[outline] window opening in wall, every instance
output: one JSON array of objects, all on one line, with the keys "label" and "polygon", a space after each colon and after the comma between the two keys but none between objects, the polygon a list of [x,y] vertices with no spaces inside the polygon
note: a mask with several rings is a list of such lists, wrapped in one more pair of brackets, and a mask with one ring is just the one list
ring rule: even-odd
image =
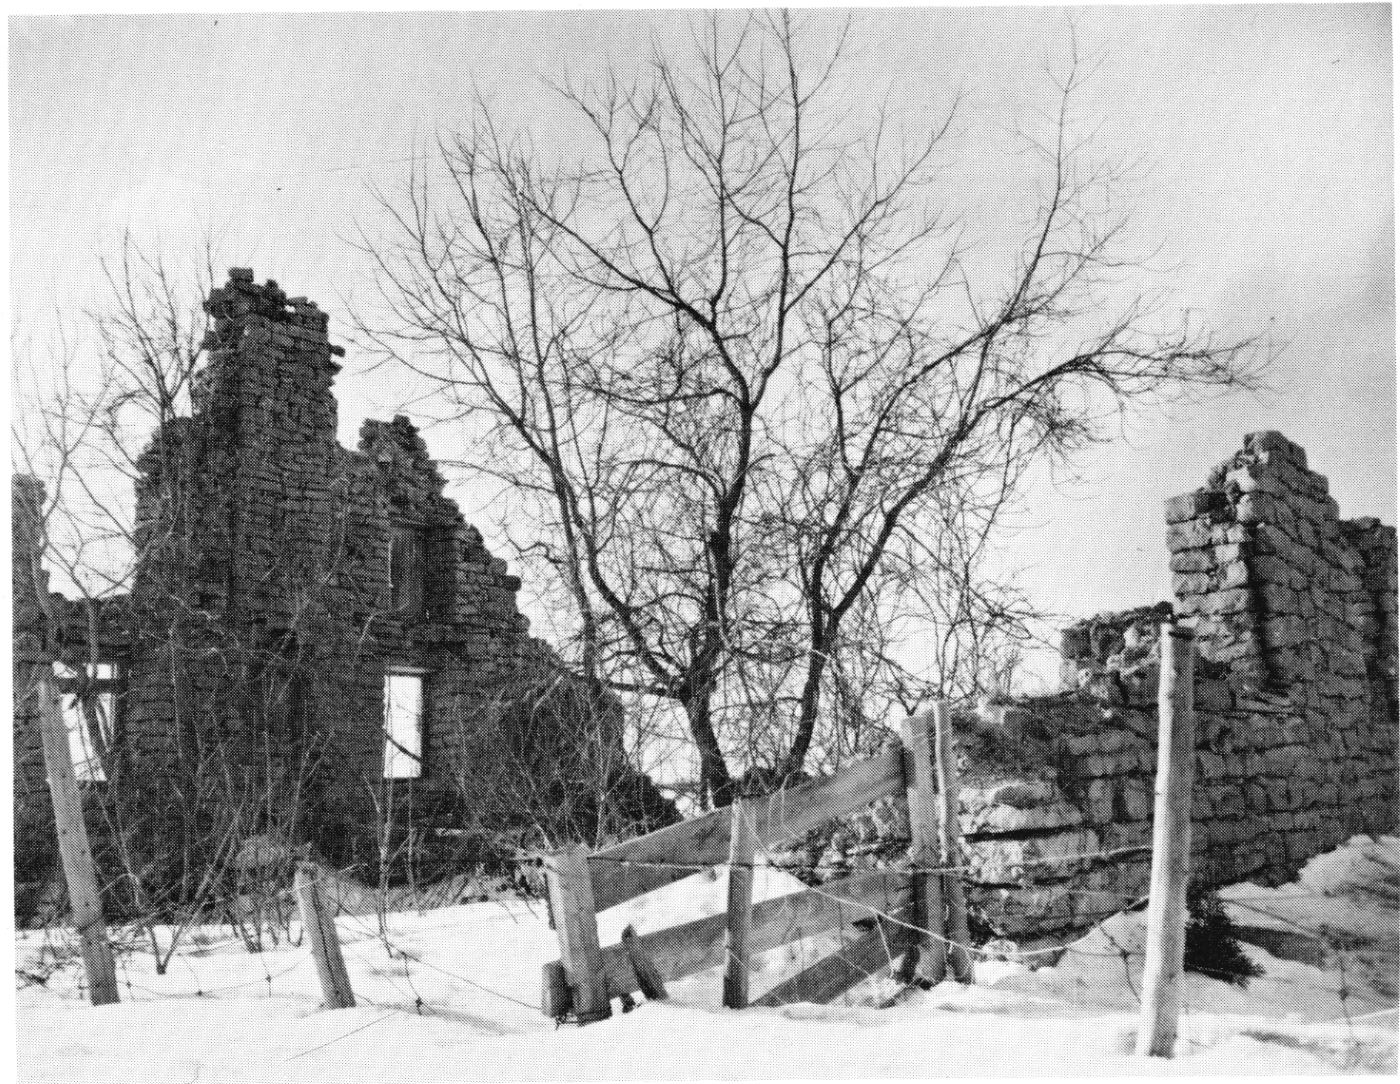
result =
[{"label": "window opening in wall", "polygon": [[[117,718],[117,676],[115,667],[111,663],[86,664],[81,671],[56,661],[53,666],[62,717],[67,731],[70,751],[77,779],[81,783],[99,783],[107,781],[104,759],[115,741]],[[83,696],[83,685],[87,685],[87,696]],[[81,679],[85,672],[87,681]]]},{"label": "window opening in wall", "polygon": [[392,530],[390,561],[390,610],[394,615],[404,618],[417,618],[423,616],[425,569],[425,531],[419,526],[408,524],[396,524]]},{"label": "window opening in wall", "polygon": [[420,672],[394,670],[386,673],[384,685],[384,724],[385,734],[384,779],[408,779],[421,777],[424,711],[424,675]]}]

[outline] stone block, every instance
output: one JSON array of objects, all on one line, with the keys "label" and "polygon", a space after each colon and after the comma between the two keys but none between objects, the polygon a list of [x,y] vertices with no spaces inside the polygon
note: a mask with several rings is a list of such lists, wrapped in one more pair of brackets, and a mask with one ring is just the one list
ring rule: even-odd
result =
[{"label": "stone block", "polygon": [[1184,549],[1170,554],[1169,564],[1172,572],[1188,574],[1209,572],[1215,568],[1217,563],[1213,551],[1209,549]]},{"label": "stone block", "polygon": [[1207,571],[1197,573],[1175,573],[1172,577],[1172,586],[1173,594],[1179,598],[1189,595],[1204,595],[1216,589],[1216,577]]},{"label": "stone block", "polygon": [[1254,543],[1259,555],[1278,557],[1295,569],[1307,573],[1311,573],[1317,563],[1314,553],[1301,546],[1288,534],[1275,525],[1266,523],[1257,526],[1254,533]]},{"label": "stone block", "polygon": [[1292,614],[1275,612],[1264,618],[1260,626],[1264,642],[1270,649],[1287,648],[1307,642],[1309,632],[1307,624],[1299,617]]},{"label": "stone block", "polygon": [[1298,614],[1301,608],[1301,595],[1287,586],[1265,582],[1258,587],[1258,593],[1264,608],[1268,613],[1281,615]]},{"label": "stone block", "polygon": [[1220,558],[1219,550],[1228,547],[1245,546],[1250,540],[1252,528],[1242,523],[1215,524],[1211,530],[1211,545],[1217,549],[1217,557]]},{"label": "stone block", "polygon": [[1282,525],[1286,533],[1289,524],[1296,522],[1291,515],[1286,504],[1274,495],[1260,491],[1242,494],[1235,504],[1235,514],[1239,523],[1248,525],[1263,524]]},{"label": "stone block", "polygon": [[1297,444],[1289,440],[1277,431],[1262,431],[1246,435],[1244,443],[1246,449],[1255,453],[1266,452],[1302,470],[1306,470],[1307,464],[1305,451]]},{"label": "stone block", "polygon": [[983,883],[1012,884],[1024,881],[1068,877],[1092,862],[1092,856],[1099,848],[1098,835],[1090,829],[1083,828],[1057,834],[1019,839],[997,839],[979,840],[969,848],[970,877]]},{"label": "stone block", "polygon": [[1226,589],[1245,587],[1250,581],[1250,572],[1247,564],[1240,560],[1222,564],[1218,567],[1215,578],[1217,586]]},{"label": "stone block", "polygon": [[988,888],[974,885],[969,887],[969,902],[975,903],[999,935],[1013,939],[1065,929],[1073,922],[1073,895],[1069,885],[1049,885],[1030,888]]},{"label": "stone block", "polygon": [[1234,691],[1225,679],[1203,678],[1196,681],[1194,692],[1195,707],[1200,711],[1226,711],[1232,709],[1234,702]]},{"label": "stone block", "polygon": [[1171,552],[1208,547],[1212,542],[1211,525],[1208,519],[1198,518],[1169,524],[1166,535],[1166,545]]},{"label": "stone block", "polygon": [[1214,489],[1204,489],[1170,498],[1165,503],[1165,517],[1168,524],[1174,524],[1222,511],[1226,508],[1226,496],[1223,491]]},{"label": "stone block", "polygon": [[999,782],[988,787],[978,788],[964,785],[962,792],[962,804],[965,809],[978,808],[988,805],[1004,805],[1021,809],[1029,809],[1059,801],[1059,791],[1052,782],[1045,780],[1015,780]]},{"label": "stone block", "polygon": [[1097,824],[1107,824],[1114,820],[1114,792],[1112,784],[1105,778],[1095,778],[1089,782],[1085,796],[1085,813],[1089,822]]},{"label": "stone block", "polygon": [[1195,611],[1210,616],[1239,613],[1247,611],[1252,607],[1251,591],[1241,588],[1217,591],[1203,597],[1202,595]]},{"label": "stone block", "polygon": [[1123,781],[1122,797],[1124,807],[1129,817],[1135,820],[1144,820],[1152,816],[1153,798],[1152,788],[1145,779],[1138,777],[1129,777]]},{"label": "stone block", "polygon": [[1277,497],[1288,499],[1296,495],[1284,472],[1256,462],[1236,466],[1224,474],[1223,483],[1226,490],[1241,493],[1251,493],[1262,492]]},{"label": "stone block", "polygon": [[1079,826],[1083,819],[1080,811],[1067,803],[1061,801],[1050,804],[1023,808],[1000,804],[990,804],[962,812],[959,819],[962,832],[969,836],[984,836],[1009,833],[1038,832]]}]

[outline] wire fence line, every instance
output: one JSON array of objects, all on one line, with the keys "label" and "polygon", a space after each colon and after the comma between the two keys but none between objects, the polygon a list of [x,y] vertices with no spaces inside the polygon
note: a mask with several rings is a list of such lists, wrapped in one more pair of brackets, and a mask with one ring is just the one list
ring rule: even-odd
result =
[{"label": "wire fence line", "polygon": [[[1345,956],[1339,956],[1340,979],[1338,984],[1306,980],[1264,973],[1248,977],[1247,982],[1262,982],[1336,996],[1343,1011],[1334,1017],[1314,1022],[1312,1026],[1342,1023],[1348,1030],[1340,1058],[1333,1056],[1324,1039],[1310,1044],[1282,1033],[1259,1036],[1318,1048],[1319,1053],[1343,1069],[1355,1068],[1363,1059],[1365,1040],[1357,1033],[1356,1025],[1366,1019],[1395,1014],[1398,1009],[1391,1007],[1358,1016],[1349,1012],[1346,1007],[1351,992],[1347,986]],[[1070,942],[1035,950],[1019,950],[1011,955],[1016,959],[1057,954],[1096,958],[1116,958],[1122,961],[1125,985],[1137,1006],[1141,1008],[1141,993],[1133,981],[1132,961],[1146,956],[1145,950],[1119,943],[1106,928],[1099,926]],[[1261,915],[1292,924],[1320,945],[1336,953],[1351,947],[1351,939],[1308,928],[1271,909],[1254,903],[1243,906]],[[909,929],[938,941],[950,948],[956,943],[942,934],[883,911],[871,908],[883,920]],[[1241,977],[1237,972],[1193,964],[1190,971],[1233,984],[1239,983]],[[1217,1015],[1200,1011],[1193,1005],[1189,996],[1183,994],[1182,1016],[1187,1020],[1215,1019]],[[1208,1049],[1212,1044],[1193,1037],[1189,1023],[1178,1035],[1179,1039],[1192,1048]],[[985,959],[1005,959],[1008,953],[971,946],[962,947]],[[1336,899],[1337,895],[1331,892],[1290,893],[1290,899]],[[1083,946],[1097,935],[1109,943],[1113,951],[1097,951]],[[873,978],[882,972],[866,970],[865,978]],[[887,949],[890,964],[894,964],[894,954]],[[1138,896],[1136,902],[1146,902],[1147,896]]]},{"label": "wire fence line", "polygon": [[[360,927],[367,939],[382,944],[392,960],[396,952],[405,965],[405,978],[413,989],[413,997],[420,1004],[427,1004],[413,983],[408,968],[410,963],[422,966],[505,1001],[538,1013],[539,1005],[525,1002],[479,981],[434,963],[422,954],[411,952],[391,936],[387,928],[381,929],[371,927],[364,916],[340,916],[339,921],[347,921]],[[381,974],[382,977],[394,984],[390,976]]]},{"label": "wire fence line", "polygon": [[[290,1056],[289,1061],[323,1050],[403,1013],[451,1018],[457,1014],[452,992],[422,981],[429,971],[533,1014],[539,1006],[432,959],[431,952],[405,942],[382,915],[341,910],[335,919],[363,964],[367,944],[381,945],[393,968],[373,970],[374,981],[386,988],[373,997],[357,991],[359,1001],[382,1014],[331,1039]],[[1348,899],[1357,893],[1290,887],[1276,901],[1225,898],[1226,906],[1256,915],[1316,945],[1338,973],[1334,980],[1327,971],[1316,978],[1264,973],[1248,981],[1317,995],[1321,1004],[1335,997],[1342,1012],[1315,1023],[1346,1026],[1345,1049],[1334,1057],[1345,1066],[1362,1059],[1365,1040],[1357,1025],[1395,1013],[1394,1007],[1354,1014],[1348,1006],[1368,1007],[1369,998],[1349,955],[1358,951],[1356,933],[1313,928],[1288,911],[1290,902]],[[1100,923],[1062,943],[1023,948],[1000,938],[980,945],[964,945],[885,906],[847,899],[820,882],[798,889],[833,902],[839,914],[834,938],[841,947],[851,944],[862,920],[874,919],[883,939],[885,925],[916,933],[951,948],[961,947],[980,960],[1005,960],[1031,964],[1075,957],[1121,961],[1125,988],[1138,1005],[1142,998],[1134,977],[1145,950],[1119,941]],[[211,940],[206,926],[188,930],[189,948],[171,953],[170,964],[194,978],[194,993],[161,990],[147,978],[134,979],[127,961],[143,930],[125,930],[124,952],[117,954],[122,984],[135,1000],[215,998],[264,985],[268,997],[284,992],[306,998],[306,984],[285,985],[287,978],[311,959],[309,947],[297,941],[295,959],[274,969],[264,953],[255,953],[263,974],[234,982],[211,982],[200,962],[211,951],[249,941],[240,933]],[[891,859],[886,866],[861,865],[862,853],[852,863],[790,862],[761,843],[750,862],[687,862],[591,855],[588,860],[692,874],[724,868],[765,869],[797,875],[830,872],[857,874],[884,870],[895,876],[938,875],[963,877],[986,869],[986,863],[932,864]],[[1150,852],[1150,846],[1132,846],[1009,859],[1002,865],[1021,868],[1091,863]],[[1007,888],[1051,888],[1059,892],[1119,901],[1119,911],[1131,911],[1147,902],[1146,894],[1057,883],[1020,882]],[[787,944],[800,969],[836,951],[819,936],[800,936]],[[885,964],[874,969],[847,962],[864,979],[889,978],[902,952],[885,937]],[[1188,1001],[1183,1006],[1182,1042],[1194,1048],[1209,1047],[1186,1024],[1212,1016]],[[1190,970],[1208,977],[1236,983],[1238,973],[1195,965]],[[293,945],[296,919],[287,920],[285,944]],[[291,903],[292,889],[273,895],[278,903]],[[875,1002],[891,1004],[899,995]]]},{"label": "wire fence line", "polygon": [[[342,913],[336,919],[370,940],[383,943],[392,959],[396,952],[405,966],[404,980],[410,988],[395,987],[417,1008],[428,1005],[412,980],[409,965],[422,966],[518,1006],[534,1010],[538,1008],[458,972],[442,967],[420,953],[408,950],[384,929],[377,929],[366,915]],[[311,956],[301,953],[297,961],[274,972],[267,968],[263,954],[253,953],[263,964],[264,976],[234,983],[206,984],[193,962],[200,957],[187,951],[174,953],[174,960],[196,979],[194,994],[170,994],[131,980],[125,960],[127,953],[119,953],[126,987],[155,996],[178,997],[205,997],[266,983],[270,988],[276,980],[302,966]],[[984,959],[1011,959],[1022,960],[1068,954],[1103,957],[1131,957],[1144,955],[1141,949],[1121,948],[1114,952],[1099,952],[1082,947],[1103,928],[1095,927],[1066,943],[1035,948],[965,946],[970,953]],[[957,943],[943,934],[879,907],[854,901],[827,891],[819,884],[804,889],[838,905],[953,947]],[[1352,948],[1351,938],[1314,930],[1292,917],[1253,901],[1230,899],[1228,904],[1273,920],[1334,953]],[[700,871],[730,866],[787,871],[765,850],[764,860],[747,863],[684,863],[629,860],[629,864]],[[1093,896],[1110,896],[1126,901],[1122,910],[1131,910],[1147,902],[1146,894],[1067,888],[1057,890]],[[965,872],[968,866],[902,864],[891,872],[941,874]],[[1130,849],[1122,848],[1050,857],[1046,861],[1069,862],[1116,855]],[[1336,987],[1273,975],[1262,975],[1258,981],[1331,990]],[[1334,894],[1317,892],[1289,893],[1289,899],[1334,899]],[[236,936],[213,944],[200,942],[200,950],[239,941]],[[396,979],[383,973],[379,977],[396,987]],[[1212,969],[1201,967],[1195,970],[1209,974]],[[1227,972],[1216,972],[1221,977],[1229,977]]]},{"label": "wire fence line", "polygon": [[[766,862],[727,862],[681,861],[654,859],[639,859],[601,854],[590,854],[587,861],[614,864],[624,867],[648,868],[697,872],[720,868],[799,870],[814,872],[849,872],[852,866],[842,863],[789,863],[769,854]],[[1063,864],[1112,858],[1130,854],[1151,854],[1151,845],[1131,846],[1065,854],[1008,859],[1000,864],[1011,867]],[[972,873],[985,869],[989,863],[946,864],[930,865],[889,859],[897,864],[890,867],[893,871],[931,874]],[[541,860],[548,861],[548,856],[541,855]]]},{"label": "wire fence line", "polygon": [[[425,994],[418,980],[419,971],[431,971],[533,1014],[539,1007],[435,961],[418,948],[406,945],[393,931],[376,929],[370,916],[341,915],[337,923],[364,938],[357,944],[382,946],[388,958],[402,965],[402,974],[376,970],[375,977],[397,995],[389,1000],[359,992],[358,998],[364,1007],[379,1010],[379,1016],[288,1056],[288,1062],[319,1053],[402,1014],[439,1016],[451,1020],[454,1008],[450,995]],[[1304,990],[1340,999],[1342,1013],[1313,1023],[1346,1027],[1346,1038],[1295,1038],[1296,1025],[1289,1025],[1280,1032],[1255,1030],[1260,1041],[1278,1041],[1310,1050],[1341,1068],[1354,1068],[1366,1064],[1367,1043],[1373,1040],[1357,1030],[1369,1021],[1395,1014],[1393,1007],[1356,1014],[1348,1011],[1349,991],[1344,977],[1340,985],[1266,973],[1252,978],[1250,982]],[[265,967],[263,976],[228,983],[207,983],[196,960],[182,955],[182,964],[199,977],[194,994],[172,994],[133,979],[123,962],[122,982],[129,994],[139,994],[141,1000],[215,998],[265,984],[269,998],[285,978],[310,963],[310,950],[304,947],[296,951],[296,959],[277,970]],[[1125,986],[1135,1005],[1140,1005],[1140,992],[1134,981],[1134,965],[1145,955],[1142,949],[1119,943],[1108,933],[1104,938],[1111,947],[1106,950],[1088,945],[1100,928],[1061,945],[1013,953],[1012,959],[1059,955],[1122,960]],[[1183,1023],[1178,1039],[1193,1051],[1209,1049],[1214,1043],[1198,1031],[1218,1027],[1218,1013],[1201,1010],[1187,993],[1183,1005]],[[952,945],[947,937],[876,908],[875,916]],[[859,969],[864,979],[887,977],[900,954],[886,943],[887,968]],[[1238,978],[1233,973],[1198,966],[1192,970],[1230,983]],[[801,967],[807,962],[809,938],[800,938],[794,949]],[[1005,953],[974,945],[973,952],[984,959],[1004,957]],[[1257,904],[1251,909],[1283,922],[1289,917]],[[1335,947],[1336,941],[1324,932],[1310,931],[1315,942]],[[831,897],[841,906],[850,903],[839,897]],[[294,991],[305,997],[304,984]],[[853,910],[871,910],[857,905]],[[837,936],[846,941],[844,930]]]}]

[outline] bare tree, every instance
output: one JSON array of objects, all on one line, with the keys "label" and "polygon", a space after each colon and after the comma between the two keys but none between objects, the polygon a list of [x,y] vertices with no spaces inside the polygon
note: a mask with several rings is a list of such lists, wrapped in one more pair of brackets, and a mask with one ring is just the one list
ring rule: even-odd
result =
[{"label": "bare tree", "polygon": [[[413,171],[402,195],[384,198],[392,236],[363,242],[377,264],[387,316],[362,321],[366,341],[434,384],[460,417],[485,419],[490,468],[534,497],[544,539],[525,551],[555,568],[576,613],[583,666],[613,687],[668,700],[683,708],[710,799],[723,803],[733,791],[730,757],[789,776],[803,769],[835,659],[852,649],[843,629],[854,613],[888,614],[900,594],[954,576],[943,534],[962,530],[975,552],[1028,463],[1082,449],[1114,410],[1163,391],[1247,384],[1250,343],[1216,343],[1137,291],[1122,299],[1137,267],[1123,252],[1125,218],[1114,209],[1114,172],[1088,165],[1070,113],[1084,70],[1073,56],[1044,131],[1027,142],[1046,179],[1013,265],[983,283],[938,178],[952,113],[911,138],[880,108],[864,115],[847,105],[844,30],[824,53],[784,12],[699,20],[690,58],[655,51],[636,79],[558,90],[588,142],[579,162],[563,162],[500,130],[484,107],[473,130],[442,142],[438,167]],[[988,613],[990,593],[963,576],[964,614]],[[762,688],[769,712],[756,722],[753,691]]]}]

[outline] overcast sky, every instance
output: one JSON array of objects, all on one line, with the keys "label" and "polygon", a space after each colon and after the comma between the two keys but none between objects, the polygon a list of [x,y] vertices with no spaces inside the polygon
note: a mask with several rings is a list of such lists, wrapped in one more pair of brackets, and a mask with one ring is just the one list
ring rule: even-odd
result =
[{"label": "overcast sky", "polygon": [[[1269,394],[1138,416],[1115,443],[1083,459],[1078,481],[1041,479],[1031,491],[1007,561],[1025,569],[1026,585],[1042,605],[1077,616],[1169,597],[1161,501],[1196,486],[1252,429],[1278,428],[1307,449],[1311,465],[1329,476],[1344,515],[1396,516],[1395,339],[1390,17],[1387,6],[1083,8],[1074,15],[1081,50],[1103,57],[1083,103],[1101,155],[1134,165],[1134,237],[1161,248],[1152,264],[1169,272],[1173,301],[1228,336],[1268,331],[1282,347]],[[348,240],[379,223],[367,185],[392,188],[423,141],[465,122],[478,89],[510,124],[530,129],[541,143],[570,141],[543,77],[588,78],[633,65],[654,37],[666,48],[684,45],[687,21],[677,13],[490,14],[24,18],[10,20],[11,306],[21,332],[42,340],[58,305],[89,308],[100,299],[97,261],[128,227],[144,245],[186,253],[211,229],[225,258],[319,301],[343,331],[345,306],[367,298],[363,262]],[[1006,134],[1047,98],[1043,68],[1064,60],[1069,23],[1058,9],[936,8],[860,12],[851,95],[892,94],[910,124],[963,96],[950,183],[963,187],[973,225],[1008,219],[1024,208],[1025,172]],[[397,390],[358,370],[352,354],[339,381],[343,440],[351,444],[364,416],[393,413]],[[455,491],[469,517],[480,512],[485,490],[460,483]],[[448,432],[434,429],[428,441],[438,455],[453,456]],[[835,25],[831,13],[809,13],[819,36]]]}]

